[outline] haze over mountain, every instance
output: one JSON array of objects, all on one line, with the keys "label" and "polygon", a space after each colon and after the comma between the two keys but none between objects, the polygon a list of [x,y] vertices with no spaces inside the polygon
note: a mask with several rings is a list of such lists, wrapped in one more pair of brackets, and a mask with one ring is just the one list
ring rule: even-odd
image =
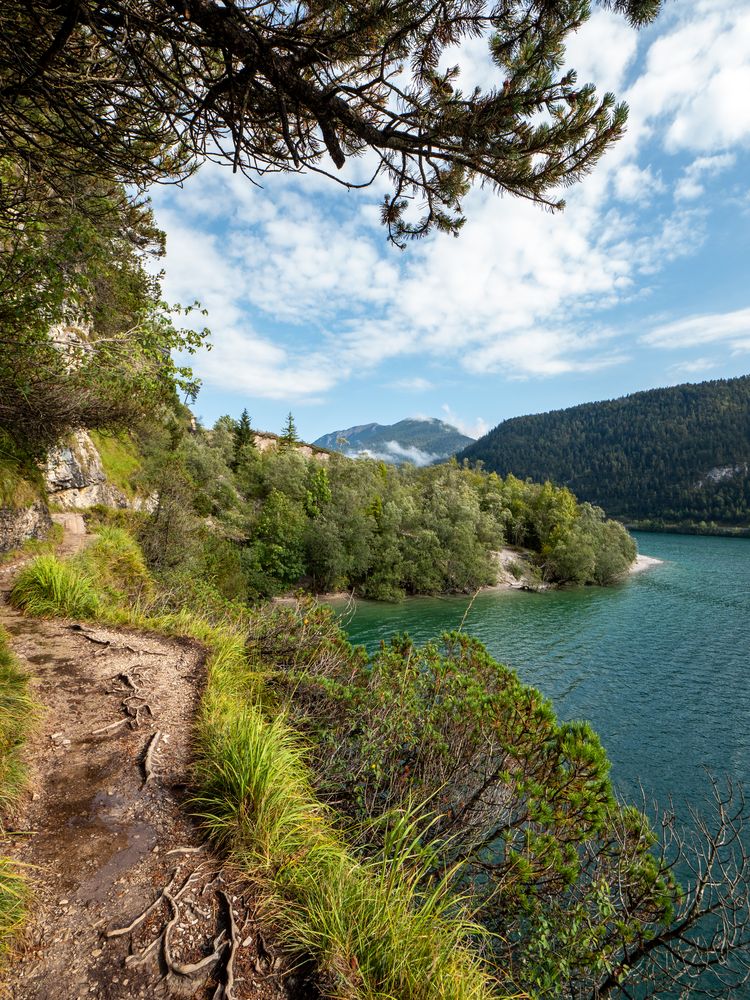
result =
[{"label": "haze over mountain", "polygon": [[314,444],[353,457],[364,454],[394,464],[410,463],[421,466],[444,460],[472,443],[473,439],[460,432],[454,427],[436,418],[408,418],[391,425],[369,423],[331,432],[315,440]]},{"label": "haze over mountain", "polygon": [[688,527],[747,527],[750,523],[750,376],[640,392],[622,398],[506,420],[458,454],[459,459],[483,460],[486,470],[568,486],[579,498],[604,507],[608,514],[633,522],[648,521]]}]

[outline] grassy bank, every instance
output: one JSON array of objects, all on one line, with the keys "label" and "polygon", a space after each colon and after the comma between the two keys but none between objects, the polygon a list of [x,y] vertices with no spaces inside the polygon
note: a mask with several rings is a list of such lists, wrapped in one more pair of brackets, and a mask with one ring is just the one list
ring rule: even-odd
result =
[{"label": "grassy bank", "polygon": [[255,612],[215,600],[210,593],[192,592],[189,606],[155,590],[135,541],[123,531],[109,528],[82,554],[66,564],[48,556],[37,560],[20,575],[12,596],[13,603],[33,614],[76,617],[193,638],[206,647],[208,676],[195,731],[194,807],[212,841],[246,871],[262,892],[267,912],[279,928],[291,954],[314,961],[326,996],[356,1000],[399,997],[407,1000],[481,1000],[494,996],[491,977],[473,944],[480,932],[448,887],[450,872],[424,889],[424,862],[410,840],[408,819],[396,819],[389,838],[390,849],[380,857],[362,858],[339,829],[335,814],[317,800],[307,759],[308,747],[275,706],[263,678],[270,665],[248,650],[247,633]]},{"label": "grassy bank", "polygon": [[[25,783],[26,773],[22,758],[22,750],[36,713],[36,707],[28,688],[28,677],[20,668],[11,651],[7,633],[0,626],[0,822],[11,813],[17,802]],[[12,938],[24,924],[28,895],[28,886],[22,873],[11,861],[0,856],[0,965],[11,946]]]}]

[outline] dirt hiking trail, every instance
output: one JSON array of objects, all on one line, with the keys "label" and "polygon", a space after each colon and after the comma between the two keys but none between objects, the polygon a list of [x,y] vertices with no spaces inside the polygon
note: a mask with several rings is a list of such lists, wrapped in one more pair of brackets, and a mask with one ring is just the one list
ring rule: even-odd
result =
[{"label": "dirt hiking trail", "polygon": [[[26,618],[8,606],[7,596],[20,563],[0,567],[0,622],[11,635],[14,652],[32,677],[33,692],[45,710],[27,748],[32,784],[19,813],[0,835],[0,852],[27,866],[34,892],[29,925],[15,957],[0,980],[0,994],[19,1000],[118,1000],[125,998],[206,998],[225,1000],[301,998],[313,995],[301,976],[289,972],[254,919],[255,903],[245,884],[202,847],[183,806],[190,756],[190,731],[204,679],[203,652],[189,642],[74,623]],[[72,554],[88,542],[81,515],[64,514],[63,554]]]}]

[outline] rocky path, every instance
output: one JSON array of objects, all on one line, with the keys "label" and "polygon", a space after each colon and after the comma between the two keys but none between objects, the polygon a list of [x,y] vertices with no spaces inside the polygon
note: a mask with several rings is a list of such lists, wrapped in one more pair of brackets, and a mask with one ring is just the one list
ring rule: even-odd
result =
[{"label": "rocky path", "polygon": [[[45,709],[29,746],[32,785],[21,814],[0,838],[0,852],[28,866],[35,893],[29,930],[0,990],[16,1000],[62,1000],[194,997],[274,1000],[309,995],[307,988],[282,965],[254,919],[255,903],[245,886],[203,848],[184,810],[191,724],[203,681],[203,654],[190,643],[66,622],[30,620],[11,609],[5,601],[16,566],[0,567],[0,623],[11,633],[15,653],[33,676],[34,693]],[[87,541],[74,515],[67,515],[65,549],[72,552]]]}]

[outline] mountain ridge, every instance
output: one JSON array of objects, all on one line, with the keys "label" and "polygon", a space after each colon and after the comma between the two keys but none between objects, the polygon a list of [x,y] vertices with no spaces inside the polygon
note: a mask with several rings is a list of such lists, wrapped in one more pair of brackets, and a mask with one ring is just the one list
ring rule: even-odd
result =
[{"label": "mountain ridge", "polygon": [[356,457],[362,454],[396,464],[407,462],[417,465],[426,465],[449,458],[454,453],[472,443],[473,439],[463,434],[455,427],[437,418],[406,418],[391,425],[384,425],[374,422],[366,423],[331,432],[320,437],[312,443],[317,446],[340,452],[350,457]]}]

